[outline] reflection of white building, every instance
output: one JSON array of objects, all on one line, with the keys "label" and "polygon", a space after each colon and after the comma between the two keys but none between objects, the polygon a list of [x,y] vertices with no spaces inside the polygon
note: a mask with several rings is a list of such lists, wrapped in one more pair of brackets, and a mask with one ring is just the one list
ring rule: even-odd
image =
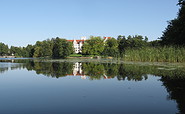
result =
[{"label": "reflection of white building", "polygon": [[75,64],[74,62],[73,69],[73,73],[72,74],[68,74],[68,75],[79,76],[82,78],[80,79],[86,79],[86,76],[82,70],[82,63],[78,62],[76,62]]},{"label": "reflection of white building", "polygon": [[74,49],[75,53],[82,53],[82,47],[86,39],[86,37],[81,37],[81,40],[74,40],[76,39],[72,40],[66,40],[73,43],[73,46],[75,50]]},{"label": "reflection of white building", "polygon": [[82,74],[82,63],[76,62],[74,65],[73,72],[74,77],[75,76],[79,74]]}]

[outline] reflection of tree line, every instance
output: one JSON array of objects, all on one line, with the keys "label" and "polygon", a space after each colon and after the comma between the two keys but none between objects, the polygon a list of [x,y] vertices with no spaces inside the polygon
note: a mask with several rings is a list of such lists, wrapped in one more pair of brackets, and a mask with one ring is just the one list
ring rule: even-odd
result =
[{"label": "reflection of tree line", "polygon": [[147,77],[144,73],[138,74],[138,72],[131,68],[131,70],[130,70],[126,68],[130,65],[121,64],[117,64],[103,63],[105,64],[97,63],[83,63],[83,69],[86,75],[90,76],[89,78],[92,80],[97,79],[101,79],[106,77],[107,78],[115,78],[115,77],[119,80],[126,80],[124,79],[131,80],[139,81],[142,80],[143,78],[147,79]]},{"label": "reflection of tree line", "polygon": [[[147,77],[147,74],[151,74],[157,76],[165,76],[173,78],[179,77],[180,78],[185,78],[185,69],[183,68],[178,68],[174,69],[169,67],[163,67],[159,68],[159,66],[146,65],[140,66],[142,65],[126,64],[106,63],[101,63],[89,62],[87,63],[83,62],[85,63],[80,63],[80,68],[83,72],[83,75],[89,76],[91,80],[96,79],[101,79],[106,77],[109,78],[115,78],[115,77],[119,80],[126,80],[124,79],[138,81],[145,79],[146,81]],[[58,77],[56,78],[66,76],[70,74],[73,74],[74,67],[74,63],[70,62],[43,62],[39,60],[29,61],[31,60],[16,60],[12,62],[19,63],[23,63],[25,64],[10,65],[11,70],[19,68],[25,68],[29,71],[32,70],[36,71],[37,74],[42,74],[47,76]],[[8,66],[6,67],[2,67],[0,68],[0,72],[2,72],[8,70]],[[11,62],[13,61],[7,60],[3,62]]]},{"label": "reflection of tree line", "polygon": [[32,70],[36,71],[37,74],[42,74],[48,76],[55,77],[57,78],[66,76],[66,74],[71,74],[73,67],[73,63],[69,63],[65,62],[61,63],[53,62],[32,62],[34,61],[30,62],[30,63],[26,65],[26,67],[28,70],[28,71]]},{"label": "reflection of tree line", "polygon": [[[88,63],[82,63],[81,66],[82,64],[81,68],[83,72],[82,74],[90,77],[88,78],[92,80],[98,79],[109,78],[116,78],[119,80],[129,80],[140,81],[144,79],[146,80],[148,78],[147,75],[148,74],[156,75],[157,76],[165,76],[173,78],[175,74],[175,79],[176,77],[183,78],[185,75],[185,70],[182,68],[178,68],[174,70],[170,70],[170,68],[164,68],[164,67],[159,69],[158,66],[144,66],[129,64],[125,64],[105,63],[94,63],[90,62]],[[23,65],[23,67],[29,69],[27,70],[32,70],[36,71],[37,74],[41,74],[58,78],[58,77],[62,77],[66,76],[70,74],[71,75],[73,74],[74,64],[75,63],[69,62],[47,62],[31,61],[27,61],[26,64]]]},{"label": "reflection of tree line", "polygon": [[[84,63],[80,64],[80,69],[83,71],[82,74],[89,77],[90,80],[98,80],[106,78],[116,78],[119,80],[127,80],[138,81],[145,80],[149,77],[147,75],[149,74],[157,76],[162,76],[161,79],[169,94],[168,98],[172,100],[176,100],[178,104],[179,112],[183,114],[185,113],[185,69],[181,68],[176,68],[175,70],[171,68],[167,67],[167,68],[163,67],[159,68],[158,66],[144,66],[128,64],[124,64],[104,63],[92,63],[88,62],[90,63]],[[37,74],[42,74],[49,77],[53,77],[57,78],[66,76],[70,74],[73,74],[74,67],[74,63],[70,62],[47,62],[31,61],[27,60],[22,64],[12,65],[4,67],[0,66],[0,73],[2,73],[10,68],[12,70],[16,69],[25,68],[29,71],[36,71]],[[14,61],[18,63],[23,63],[22,59],[21,61]]]},{"label": "reflection of tree line", "polygon": [[0,73],[3,73],[8,70],[8,67],[0,67]]},{"label": "reflection of tree line", "polygon": [[[81,70],[83,71],[81,75],[86,76],[88,76],[90,80],[97,80],[111,78],[116,78],[116,76],[118,80],[123,80],[127,79],[128,80],[132,80],[139,81],[143,79],[147,79],[146,73],[140,71],[144,68],[140,68],[139,66],[135,67],[134,65],[116,64],[104,63],[105,64],[99,63],[82,63]],[[14,62],[19,63],[25,63],[23,64],[12,65],[5,67],[1,67],[0,70],[1,73],[8,70],[10,66],[11,71],[12,70],[17,70],[15,69],[25,68],[29,71],[33,71],[32,70],[36,71],[37,74],[42,74],[49,77],[49,76],[59,78],[59,77],[63,77],[69,75],[73,75],[74,71],[74,63],[70,62],[40,62],[36,60],[37,61],[21,60],[15,60]],[[12,62],[7,60],[7,61],[4,62]]]},{"label": "reflection of tree line", "polygon": [[[13,62],[9,60],[5,60],[5,61],[0,60],[0,74],[5,72],[9,70],[10,68],[10,70],[14,70],[23,68],[23,65],[21,64],[13,63]],[[6,63],[5,64],[5,62],[6,62]],[[7,64],[8,63],[10,64]]]},{"label": "reflection of tree line", "polygon": [[[134,69],[133,65],[117,64],[103,63],[105,64],[99,63],[82,63],[82,67],[81,65],[82,71],[83,71],[81,75],[86,76],[91,80],[97,80],[104,79],[116,78],[119,80],[125,80],[125,79],[129,80],[140,81],[144,79],[147,79],[147,75],[144,73],[139,71],[143,68],[138,67],[135,71],[135,67]],[[26,68],[29,70],[35,70],[37,74],[42,74],[46,76],[57,77],[55,78],[63,77],[69,75],[73,75],[74,63],[66,62],[59,62],[61,63],[55,62],[33,62],[33,61],[26,65]],[[145,71],[144,69],[143,71]]]}]

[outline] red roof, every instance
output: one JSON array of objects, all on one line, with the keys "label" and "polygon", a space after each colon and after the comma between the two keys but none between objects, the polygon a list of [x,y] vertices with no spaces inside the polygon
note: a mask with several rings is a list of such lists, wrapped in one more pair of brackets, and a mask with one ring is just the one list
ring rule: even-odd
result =
[{"label": "red roof", "polygon": [[105,80],[106,79],[111,79],[113,77],[107,76],[109,77],[103,76]]},{"label": "red roof", "polygon": [[[85,76],[85,74],[83,74],[77,73],[76,76]],[[66,74],[66,76],[74,76],[74,74]]]},{"label": "red roof", "polygon": [[[84,43],[85,40],[76,40],[77,43],[81,43],[80,42]],[[68,40],[66,41],[73,42],[74,42],[74,40]]]},{"label": "red roof", "polygon": [[113,37],[104,37],[104,39],[108,38],[106,39],[111,39]]},{"label": "red roof", "polygon": [[72,42],[75,40],[68,40],[66,41]]}]

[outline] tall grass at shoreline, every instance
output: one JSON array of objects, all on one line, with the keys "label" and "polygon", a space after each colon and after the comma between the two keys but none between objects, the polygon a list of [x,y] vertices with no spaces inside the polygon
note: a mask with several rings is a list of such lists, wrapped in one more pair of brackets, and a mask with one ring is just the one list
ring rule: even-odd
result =
[{"label": "tall grass at shoreline", "polygon": [[183,47],[154,47],[156,48],[152,47],[145,47],[147,48],[137,49],[127,49],[125,50],[125,54],[123,58],[125,62],[126,61],[133,61],[150,62],[185,62],[185,48]]}]

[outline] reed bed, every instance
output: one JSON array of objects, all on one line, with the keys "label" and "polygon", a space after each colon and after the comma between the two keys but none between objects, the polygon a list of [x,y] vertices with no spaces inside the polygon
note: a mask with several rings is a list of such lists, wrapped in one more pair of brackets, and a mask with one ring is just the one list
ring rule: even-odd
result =
[{"label": "reed bed", "polygon": [[185,47],[144,47],[146,48],[136,49],[127,49],[125,50],[125,54],[123,58],[125,62],[126,61],[133,61],[150,62],[185,62]]}]

